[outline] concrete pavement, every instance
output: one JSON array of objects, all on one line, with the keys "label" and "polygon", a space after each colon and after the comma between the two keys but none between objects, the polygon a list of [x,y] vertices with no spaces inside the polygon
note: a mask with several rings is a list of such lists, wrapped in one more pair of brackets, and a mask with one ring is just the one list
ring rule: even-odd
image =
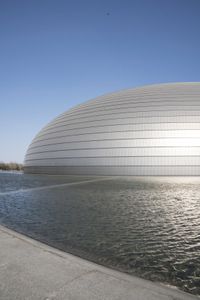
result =
[{"label": "concrete pavement", "polygon": [[17,233],[0,225],[0,300],[97,300],[190,300],[199,298],[172,288],[118,272],[85,260],[53,248]]}]

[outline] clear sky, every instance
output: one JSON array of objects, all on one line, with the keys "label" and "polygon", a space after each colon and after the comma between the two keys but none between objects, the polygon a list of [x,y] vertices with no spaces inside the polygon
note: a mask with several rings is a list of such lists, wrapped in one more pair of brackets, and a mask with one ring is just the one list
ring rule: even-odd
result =
[{"label": "clear sky", "polygon": [[56,116],[76,104],[105,93],[146,84],[166,82],[189,81],[200,81],[200,0],[76,0],[0,0],[0,139],[0,161],[13,161],[22,162],[27,148],[32,139],[39,130]]}]

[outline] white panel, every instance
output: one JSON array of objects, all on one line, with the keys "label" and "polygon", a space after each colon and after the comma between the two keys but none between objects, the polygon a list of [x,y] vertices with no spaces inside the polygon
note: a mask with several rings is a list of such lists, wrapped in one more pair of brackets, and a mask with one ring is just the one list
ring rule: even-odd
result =
[{"label": "white panel", "polygon": [[177,148],[173,147],[163,148],[156,148],[125,148],[103,149],[99,149],[77,150],[72,150],[52,151],[40,152],[34,151],[36,152],[28,153],[26,157],[28,159],[54,158],[71,157],[101,157],[130,156],[200,156],[200,147],[183,147]]},{"label": "white panel", "polygon": [[85,127],[73,129],[69,129],[67,125],[66,125],[61,128],[52,128],[47,131],[43,131],[39,134],[36,136],[38,137],[33,140],[35,140],[41,137],[45,137],[51,133],[56,133],[70,135],[75,135],[88,133],[109,132],[133,131],[146,131],[153,130],[151,131],[158,130],[193,130],[200,130],[200,123],[161,123],[149,124],[145,124],[141,123],[143,124],[138,124],[116,125],[107,125],[109,126],[103,125],[98,127],[94,126]]},{"label": "white panel", "polygon": [[[200,114],[200,107],[198,107],[198,110],[192,107],[188,109],[183,110],[181,106],[179,112],[175,109],[171,110],[167,110],[167,108],[162,109],[155,111],[157,110],[143,111],[138,111],[134,110],[133,112],[130,108],[127,112],[120,112],[122,111],[106,113],[98,114],[87,115],[67,118],[62,121],[58,122],[55,122],[55,125],[59,125],[68,124],[80,123],[96,121],[113,120],[131,118],[161,117],[175,116],[176,117],[180,115],[181,116],[188,116],[188,114],[191,116],[199,116]],[[77,121],[78,118],[78,122]]]},{"label": "white panel", "polygon": [[149,86],[112,93],[86,102],[75,107],[57,117],[40,131],[31,144],[27,152],[24,169],[28,172],[40,172],[62,174],[88,174],[113,175],[200,175],[200,83],[179,83],[177,84],[165,84]]},{"label": "white panel", "polygon": [[189,111],[187,110],[195,111],[199,111],[200,109],[199,101],[198,99],[195,103],[194,101],[190,101],[190,99],[186,99],[187,102],[180,101],[178,104],[177,101],[172,101],[172,104],[168,102],[166,103],[157,103],[156,105],[151,103],[151,106],[149,106],[149,103],[141,106],[141,104],[135,105],[116,105],[102,106],[101,108],[91,109],[86,110],[75,113],[70,113],[66,114],[55,121],[54,124],[60,123],[62,121],[70,120],[74,120],[78,118],[87,118],[96,116],[100,117],[101,116],[112,115],[124,113],[139,113],[152,112],[155,114],[156,112],[163,111],[163,106],[165,107],[165,111],[176,111],[180,109],[180,104],[181,106],[181,110],[184,111]]},{"label": "white panel", "polygon": [[28,166],[30,167],[25,166],[25,171],[30,173],[53,174],[65,174],[98,175],[116,175],[120,176],[123,175],[128,176],[126,175],[143,176],[155,176],[159,175],[163,176],[163,175],[167,176],[171,175],[172,176],[183,176],[185,173],[188,176],[194,176],[194,175],[198,176],[200,173],[200,166],[172,166],[156,166],[153,167],[149,166],[128,166],[124,167],[118,166],[114,166],[110,167],[106,166],[75,166],[58,166],[54,167],[48,166]]},{"label": "white panel", "polygon": [[[123,147],[186,147],[189,145],[194,147],[195,146],[200,146],[200,138],[198,139],[171,139],[154,139],[122,140],[107,140],[101,141],[79,142],[66,143],[64,138],[62,139],[60,139],[60,146],[61,148],[65,147],[67,149],[79,149],[90,148],[94,149],[103,148],[107,148],[116,147],[114,148]],[[52,144],[47,141],[42,141],[37,143],[37,145],[33,144],[31,149],[41,148],[44,145],[53,145],[53,142]],[[55,144],[58,144],[56,141]]]},{"label": "white panel", "polygon": [[78,120],[72,124],[67,124],[69,123],[65,122],[64,121],[62,125],[58,124],[55,124],[55,126],[51,125],[52,126],[45,127],[45,130],[52,128],[55,130],[63,128],[64,124],[65,126],[66,124],[68,129],[77,128],[79,129],[85,127],[85,126],[89,127],[91,126],[96,127],[104,125],[110,125],[119,124],[117,125],[124,124],[141,124],[164,123],[171,123],[171,122],[175,123],[179,122],[186,123],[190,122],[191,123],[200,122],[200,114],[195,116],[190,113],[192,112],[186,113],[185,111],[184,115],[171,116],[171,115],[167,117],[154,116],[150,117],[137,117],[127,118],[127,116],[125,116],[121,119],[117,118],[104,120],[87,121],[83,122]]},{"label": "white panel", "polygon": [[35,145],[41,141],[46,141],[54,143],[62,141],[69,142],[77,141],[76,142],[99,140],[102,141],[106,140],[129,139],[135,139],[166,138],[199,138],[200,136],[200,130],[189,130],[185,131],[181,130],[172,130],[174,131],[168,130],[165,131],[163,130],[159,131],[129,131],[115,132],[99,133],[95,133],[80,135],[66,135],[68,134],[62,132],[60,133],[53,133],[39,138],[39,136],[35,141]]},{"label": "white panel", "polygon": [[184,157],[171,157],[165,156],[167,157],[113,157],[105,158],[107,157],[102,158],[98,157],[92,158],[82,158],[84,157],[76,158],[58,158],[54,160],[50,159],[43,159],[39,160],[39,159],[27,160],[27,165],[30,161],[32,165],[49,165],[54,166],[52,165],[77,166],[114,166],[112,165],[127,166],[133,165],[142,166],[152,166],[167,165],[165,166],[172,165],[183,165],[188,166],[195,165],[200,165],[200,156],[196,157],[187,157],[187,159]]}]

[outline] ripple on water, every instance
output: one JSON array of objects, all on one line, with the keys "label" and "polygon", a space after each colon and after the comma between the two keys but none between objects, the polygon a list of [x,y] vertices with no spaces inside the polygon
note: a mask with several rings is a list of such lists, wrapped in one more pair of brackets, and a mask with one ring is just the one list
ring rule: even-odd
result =
[{"label": "ripple on water", "polygon": [[[156,281],[161,281],[181,288],[194,294],[200,294],[200,203],[199,199],[200,191],[200,177],[194,177],[130,177],[116,178],[111,181],[104,181],[38,191],[32,188],[36,187],[85,180],[92,177],[58,176],[37,176],[0,173],[0,219],[1,223],[28,235],[59,248],[109,266],[114,267],[126,272]],[[30,188],[30,192],[15,194],[3,194],[1,193]]]}]

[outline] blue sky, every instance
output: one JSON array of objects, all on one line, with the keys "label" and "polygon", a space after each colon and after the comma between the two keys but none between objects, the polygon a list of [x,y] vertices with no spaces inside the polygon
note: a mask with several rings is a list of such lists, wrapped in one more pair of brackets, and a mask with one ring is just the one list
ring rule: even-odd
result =
[{"label": "blue sky", "polygon": [[194,0],[97,0],[77,0],[71,1],[65,0],[0,0],[0,135],[1,139],[0,152],[0,161],[13,161],[22,162],[27,148],[35,134],[48,122],[59,114],[76,104],[105,93],[127,88],[153,83],[187,81],[200,81],[200,0]]}]

